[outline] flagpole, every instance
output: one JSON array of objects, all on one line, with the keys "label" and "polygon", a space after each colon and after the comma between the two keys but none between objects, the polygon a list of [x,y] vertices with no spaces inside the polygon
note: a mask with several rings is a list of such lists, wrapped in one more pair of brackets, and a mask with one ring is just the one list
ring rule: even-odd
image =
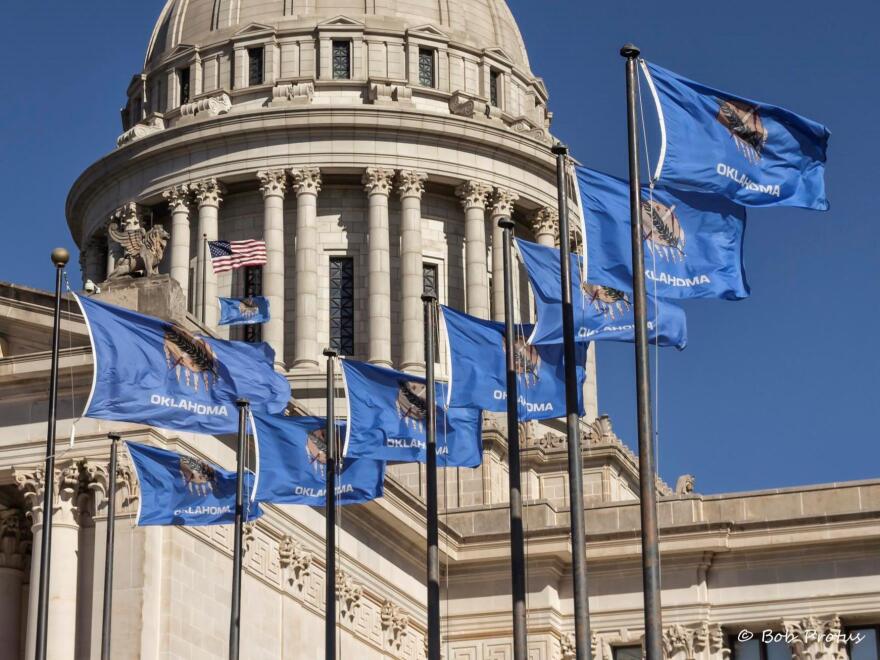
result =
[{"label": "flagpole", "polygon": [[201,320],[204,325],[206,317],[206,289],[207,267],[208,250],[207,239],[207,234],[203,234],[202,257],[202,261],[201,268],[202,266],[201,281],[201,293],[202,311]]},{"label": "flagpole", "polygon": [[435,330],[435,318],[437,298],[431,294],[423,294],[424,312],[426,390],[426,484],[427,566],[428,660],[440,660],[441,649],[440,630],[440,586],[438,516],[436,418],[435,376],[434,372],[435,354],[434,338]]},{"label": "flagpole", "polygon": [[570,514],[570,531],[572,547],[572,574],[574,594],[576,660],[589,660],[591,653],[591,645],[585,539],[585,522],[583,488],[583,460],[580,440],[577,372],[570,262],[568,203],[565,176],[565,168],[568,148],[558,143],[551,149],[557,160],[557,186],[559,213],[560,254],[564,357],[564,371],[566,387],[566,418]]},{"label": "flagpole", "polygon": [[238,660],[240,651],[240,616],[241,594],[243,508],[244,492],[244,460],[247,418],[249,403],[247,399],[240,398],[236,402],[239,412],[239,419],[238,440],[236,454],[237,475],[234,532],[232,590],[232,597],[229,636],[229,660]]},{"label": "flagpole", "polygon": [[55,248],[51,254],[51,259],[56,268],[54,318],[49,393],[49,403],[46,454],[44,473],[40,559],[40,564],[35,653],[36,660],[45,660],[47,649],[47,634],[53,507],[55,458],[56,414],[60,332],[61,287],[64,266],[69,262],[69,252],[63,248]]},{"label": "flagpole", "polygon": [[111,446],[107,496],[108,505],[106,542],[105,549],[105,565],[103,595],[103,612],[101,660],[110,660],[111,656],[112,592],[113,584],[116,507],[115,509],[117,457],[119,434],[109,432],[108,437],[111,442]]},{"label": "flagpole", "polygon": [[326,423],[325,430],[326,454],[325,477],[326,481],[325,494],[325,614],[325,660],[336,660],[336,503],[336,466],[337,460],[335,414],[335,383],[334,362],[338,352],[328,348],[322,352],[327,357],[326,374]]},{"label": "flagpole", "polygon": [[505,315],[508,455],[509,476],[510,532],[511,576],[513,611],[513,660],[527,660],[526,597],[525,573],[524,538],[522,517],[523,511],[522,502],[519,433],[518,394],[516,367],[512,273],[512,234],[515,224],[508,218],[501,218],[497,225],[503,229],[503,274]]},{"label": "flagpole", "polygon": [[655,465],[651,411],[646,292],[645,280],[638,148],[637,101],[636,97],[638,48],[630,43],[621,48],[620,54],[626,58],[626,79],[631,227],[635,329],[636,381],[637,395],[641,526],[643,585],[646,660],[662,660],[662,627],[660,569],[655,474]]}]

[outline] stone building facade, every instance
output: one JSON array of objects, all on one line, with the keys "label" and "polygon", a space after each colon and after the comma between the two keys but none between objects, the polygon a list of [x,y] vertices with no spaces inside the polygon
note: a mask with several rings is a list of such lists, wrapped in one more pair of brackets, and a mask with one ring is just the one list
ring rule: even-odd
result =
[{"label": "stone building facade", "polygon": [[[323,348],[330,344],[359,359],[415,371],[422,369],[422,290],[432,286],[442,302],[481,317],[498,319],[501,306],[498,217],[513,217],[518,235],[549,245],[557,242],[555,177],[547,89],[533,73],[515,21],[504,0],[168,0],[153,32],[142,71],[130,81],[117,148],[86,170],[72,188],[66,209],[70,231],[81,249],[83,280],[100,284],[105,298],[142,308],[180,296],[190,328],[227,337],[217,322],[216,296],[256,290],[269,298],[274,319],[261,330],[291,384],[294,409],[322,413]],[[673,489],[659,481],[665,650],[675,660],[811,658],[870,660],[870,639],[857,647],[818,632],[870,634],[880,623],[880,480],[748,493],[700,496],[686,476]],[[91,354],[86,328],[74,303],[64,303],[48,655],[59,660],[99,657],[108,480],[119,485],[113,637],[113,658],[221,658],[226,654],[232,540],[230,528],[139,528],[133,525],[140,492],[127,458],[114,476],[107,473],[108,431],[231,466],[235,460],[230,440],[77,418],[91,387]],[[15,657],[32,657],[37,565],[52,305],[50,294],[0,283],[0,583],[0,647]],[[419,465],[391,466],[383,499],[342,512],[338,566],[341,658],[421,658],[425,655],[424,480]],[[493,660],[511,657],[506,444],[504,421],[486,416],[482,467],[440,471],[444,654],[450,660]],[[602,660],[639,658],[642,630],[637,461],[597,409],[594,360],[590,357],[583,428],[590,606],[594,656]],[[267,515],[246,530],[242,655],[250,660],[323,656],[323,513],[309,507],[267,506]],[[526,513],[530,658],[552,660],[574,657],[565,441],[560,426],[550,423],[523,426],[523,478]],[[105,282],[119,256],[106,231],[109,222],[164,226],[171,236],[158,277],[133,284]],[[270,259],[259,273],[214,274],[201,266],[205,240],[265,238]],[[741,630],[789,633],[784,642],[736,642]],[[519,273],[516,306],[523,321],[532,318],[530,293]]]}]

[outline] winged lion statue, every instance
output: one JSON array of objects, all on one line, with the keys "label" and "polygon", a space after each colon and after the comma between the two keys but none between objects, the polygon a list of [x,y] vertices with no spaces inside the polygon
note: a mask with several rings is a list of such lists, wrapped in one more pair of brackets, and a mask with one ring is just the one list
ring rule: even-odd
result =
[{"label": "winged lion statue", "polygon": [[161,224],[156,224],[148,231],[139,226],[122,228],[117,224],[112,224],[107,227],[109,237],[123,248],[123,256],[116,261],[115,268],[108,276],[108,280],[114,280],[126,277],[136,278],[153,276],[158,274],[158,266],[163,257],[166,245],[170,237]]}]

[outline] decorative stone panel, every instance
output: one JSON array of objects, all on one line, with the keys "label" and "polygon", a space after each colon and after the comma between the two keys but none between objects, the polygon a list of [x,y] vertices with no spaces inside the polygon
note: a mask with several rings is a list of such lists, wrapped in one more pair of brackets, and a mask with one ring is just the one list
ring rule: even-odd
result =
[{"label": "decorative stone panel", "polygon": [[158,114],[152,114],[123,133],[117,139],[117,147],[122,147],[154,133],[159,132],[165,129],[165,123],[163,117]]},{"label": "decorative stone panel", "polygon": [[228,113],[232,106],[231,97],[225,92],[220,92],[180,106],[180,112],[181,118],[195,117],[201,114],[210,117],[214,117]]},{"label": "decorative stone panel", "polygon": [[272,98],[269,104],[270,106],[283,105],[308,105],[313,101],[315,92],[314,82],[300,82],[298,83],[289,83],[279,84],[274,87],[272,91]]},{"label": "decorative stone panel", "polygon": [[309,575],[312,562],[312,555],[303,549],[300,543],[289,536],[284,536],[281,541],[278,548],[279,562],[286,581],[300,592],[302,592],[306,579]]}]

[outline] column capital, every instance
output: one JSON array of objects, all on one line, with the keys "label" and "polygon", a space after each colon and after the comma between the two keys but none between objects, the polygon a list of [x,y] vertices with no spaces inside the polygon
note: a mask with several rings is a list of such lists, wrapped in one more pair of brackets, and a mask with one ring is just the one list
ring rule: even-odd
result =
[{"label": "column capital", "polygon": [[204,207],[219,207],[222,201],[222,198],[226,191],[224,186],[217,179],[212,177],[195,183],[193,187],[194,195],[200,209]]},{"label": "column capital", "polygon": [[491,197],[491,211],[493,216],[510,216],[513,211],[513,205],[519,199],[519,195],[508,189],[500,188],[496,188],[494,193]]},{"label": "column capital", "polygon": [[28,556],[32,542],[32,534],[24,512],[17,509],[8,509],[0,513],[0,568],[10,568],[24,570],[27,565]]},{"label": "column capital", "polygon": [[394,171],[391,169],[376,167],[366,168],[362,177],[362,182],[368,195],[380,194],[387,196],[390,194],[393,183]]},{"label": "column capital", "polygon": [[136,202],[127,202],[112,212],[110,216],[110,224],[114,223],[118,224],[121,230],[125,231],[136,230],[140,228],[140,216],[139,207]]},{"label": "column capital", "polygon": [[276,170],[262,170],[257,172],[257,177],[260,182],[260,190],[264,199],[273,196],[284,198],[286,193],[287,183],[286,172],[281,168]]},{"label": "column capital", "polygon": [[[110,488],[110,480],[109,465],[94,463],[88,460],[84,460],[79,463],[80,500],[80,508],[84,510],[87,506],[93,515],[106,509],[108,502],[107,494]],[[128,465],[117,464],[116,477],[116,500],[126,505],[137,499],[139,495],[136,478],[132,468]],[[93,499],[87,499],[90,495]]]},{"label": "column capital", "polygon": [[464,209],[474,208],[485,209],[488,196],[491,192],[492,188],[487,184],[476,181],[468,181],[461,184],[456,188],[455,193],[460,199]]},{"label": "column capital", "polygon": [[[59,522],[74,523],[78,521],[77,497],[80,491],[79,466],[73,461],[55,469],[53,500],[53,515],[60,515]],[[35,468],[28,470],[14,470],[13,477],[29,509],[29,516],[34,526],[42,524],[43,520],[44,468]]]},{"label": "column capital", "polygon": [[559,215],[557,210],[547,207],[543,207],[534,212],[530,218],[531,225],[535,236],[545,234],[549,234],[555,237],[558,233],[558,227]]},{"label": "column capital", "polygon": [[320,191],[322,186],[322,179],[320,169],[316,167],[304,167],[306,168],[291,169],[290,174],[293,180],[293,184],[292,188],[296,195],[309,194],[317,195]]},{"label": "column capital", "polygon": [[421,198],[424,191],[424,184],[428,177],[426,173],[414,170],[401,170],[398,174],[398,189],[401,199],[409,197],[414,197]]},{"label": "column capital", "polygon": [[184,211],[188,211],[192,197],[193,189],[189,184],[181,184],[170,188],[162,192],[162,196],[167,202],[172,213]]}]

